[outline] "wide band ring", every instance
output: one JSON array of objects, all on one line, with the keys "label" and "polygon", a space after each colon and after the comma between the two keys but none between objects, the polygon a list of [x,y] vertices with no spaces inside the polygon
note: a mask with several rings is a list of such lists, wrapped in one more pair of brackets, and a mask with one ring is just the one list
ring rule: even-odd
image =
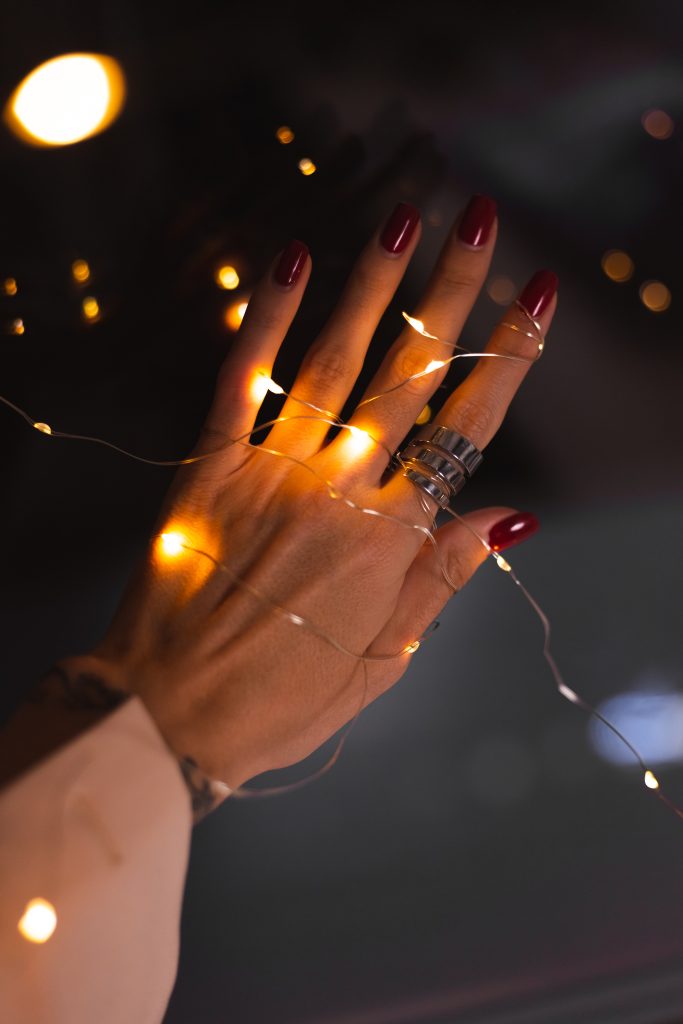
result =
[{"label": "wide band ring", "polygon": [[456,431],[437,424],[428,424],[419,431],[398,455],[404,475],[419,487],[442,508],[449,508],[453,500],[482,462],[483,455],[470,440]]}]

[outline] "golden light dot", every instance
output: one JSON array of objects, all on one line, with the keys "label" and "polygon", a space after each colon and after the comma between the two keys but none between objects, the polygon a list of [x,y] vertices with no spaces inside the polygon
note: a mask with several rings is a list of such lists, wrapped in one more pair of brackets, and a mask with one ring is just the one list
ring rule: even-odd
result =
[{"label": "golden light dot", "polygon": [[41,422],[35,422],[33,425],[35,429],[42,433],[50,435],[52,434],[52,430],[48,423]]},{"label": "golden light dot", "polygon": [[84,283],[88,281],[91,275],[89,264],[83,259],[78,259],[72,262],[71,269],[72,275],[75,281],[79,283]]},{"label": "golden light dot", "polygon": [[672,299],[670,291],[662,282],[656,281],[647,281],[642,284],[639,290],[640,298],[643,303],[650,311],[658,313],[667,310],[671,304]]},{"label": "golden light dot", "polygon": [[437,336],[428,332],[425,328],[425,326],[422,320],[410,316],[407,312],[403,311],[402,315],[409,325],[424,337],[430,338],[436,340],[440,340]]},{"label": "golden light dot", "polygon": [[494,276],[488,282],[486,286],[487,293],[492,301],[497,304],[502,306],[506,306],[510,304],[516,296],[517,290],[514,282],[509,278],[505,276]]},{"label": "golden light dot", "polygon": [[571,702],[576,704],[579,703],[579,698],[577,694],[569,687],[563,683],[559,683],[558,689],[561,695]]},{"label": "golden light dot", "polygon": [[251,394],[254,401],[260,404],[269,392],[273,394],[280,395],[284,394],[284,390],[280,385],[273,381],[271,377],[263,371],[257,371],[252,381],[251,388]]},{"label": "golden light dot", "polygon": [[177,532],[165,532],[160,535],[160,543],[161,549],[164,555],[171,558],[176,557],[184,550],[184,546],[186,542],[186,538],[181,534]]},{"label": "golden light dot", "polygon": [[298,167],[301,173],[305,176],[310,176],[316,172],[317,168],[313,161],[308,158],[303,158],[298,162]]},{"label": "golden light dot", "polygon": [[430,405],[427,403],[419,414],[415,421],[415,425],[423,425],[427,423],[431,420],[432,412]]},{"label": "golden light dot", "polygon": [[371,436],[364,430],[353,425],[345,427],[345,432],[347,435],[347,442],[350,452],[355,455],[360,455],[369,449],[373,442]]},{"label": "golden light dot", "polygon": [[613,281],[619,283],[626,282],[632,277],[634,270],[634,264],[631,258],[627,253],[620,250],[610,250],[604,253],[601,262],[601,266],[605,274]]},{"label": "golden light dot", "polygon": [[18,290],[17,285],[16,279],[9,277],[4,280],[3,285],[3,291],[6,296],[12,296],[16,295]]},{"label": "golden light dot", "polygon": [[96,298],[92,296],[86,296],[81,303],[83,318],[90,322],[93,322],[100,318],[100,309],[99,304]]},{"label": "golden light dot", "polygon": [[25,326],[23,320],[20,318],[16,318],[11,321],[9,329],[11,334],[16,335],[23,335],[25,332]]},{"label": "golden light dot", "polygon": [[5,119],[14,133],[24,141],[38,146],[59,146],[73,144],[104,130],[120,113],[125,97],[125,81],[122,69],[116,60],[107,56],[89,53],[70,53],[53,58],[34,69],[17,87],[10,98],[4,112]]},{"label": "golden light dot", "polygon": [[402,653],[407,654],[411,654],[418,650],[420,646],[420,640],[416,640],[411,643],[407,645],[404,649]]},{"label": "golden light dot", "polygon": [[494,552],[494,556],[500,569],[507,572],[512,572],[512,567],[500,553]]},{"label": "golden light dot", "polygon": [[447,364],[441,360],[433,360],[428,363],[424,371],[424,374],[429,374],[436,370],[441,368]]},{"label": "golden light dot", "polygon": [[283,125],[276,130],[276,137],[281,144],[285,145],[289,144],[294,140],[295,136],[293,132],[289,126]]},{"label": "golden light dot", "polygon": [[648,769],[644,774],[644,782],[647,787],[654,790],[658,789],[660,784],[655,775]]},{"label": "golden light dot", "polygon": [[224,322],[229,329],[234,332],[238,331],[244,318],[248,304],[248,300],[241,300],[230,305],[226,308],[224,315]]},{"label": "golden light dot", "polygon": [[224,290],[234,290],[239,286],[240,278],[236,268],[230,265],[223,265],[217,269],[215,276],[216,283]]},{"label": "golden light dot", "polygon": [[642,115],[641,122],[646,132],[652,137],[658,140],[664,140],[669,138],[673,134],[674,128],[674,122],[670,115],[660,109],[652,109],[647,111]]},{"label": "golden light dot", "polygon": [[55,930],[57,923],[57,915],[54,906],[47,900],[40,898],[34,898],[28,902],[17,926],[20,933],[26,940],[35,943],[44,943],[51,937]]}]

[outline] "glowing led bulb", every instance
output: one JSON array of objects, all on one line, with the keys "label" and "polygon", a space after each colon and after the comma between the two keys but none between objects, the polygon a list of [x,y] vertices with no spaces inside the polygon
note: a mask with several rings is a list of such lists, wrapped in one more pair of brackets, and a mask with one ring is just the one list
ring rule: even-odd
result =
[{"label": "glowing led bulb", "polygon": [[33,70],[20,84],[11,96],[5,109],[5,119],[16,135],[33,145],[58,146],[75,143],[103,130],[115,119],[122,107],[125,94],[125,81],[121,67],[113,58],[97,54],[71,53],[51,59]]},{"label": "glowing led bulb", "polygon": [[284,390],[281,386],[274,382],[270,376],[263,371],[258,371],[253,380],[251,388],[252,397],[256,402],[261,403],[268,392],[273,394],[280,395],[284,394]]},{"label": "glowing led bulb", "polygon": [[248,304],[248,300],[242,300],[234,303],[227,307],[225,311],[224,318],[226,326],[232,331],[238,331],[245,316]]},{"label": "glowing led bulb", "polygon": [[293,132],[289,126],[283,125],[276,130],[276,137],[281,144],[286,145],[292,142],[295,136]]},{"label": "glowing led bulb", "polygon": [[84,259],[76,259],[71,266],[71,270],[74,280],[80,284],[86,283],[90,279],[91,273],[89,265]]},{"label": "glowing led bulb", "polygon": [[444,361],[438,360],[431,360],[423,372],[425,374],[429,374],[434,371],[441,368],[446,365]]},{"label": "glowing led bulb", "polygon": [[89,322],[95,322],[100,317],[100,309],[99,304],[96,298],[92,296],[86,296],[82,302],[82,313],[85,320]]},{"label": "glowing led bulb", "polygon": [[372,439],[368,433],[360,428],[351,425],[346,427],[346,433],[348,433],[348,443],[353,454],[359,455],[366,451],[372,443]]},{"label": "glowing led bulb", "polygon": [[239,286],[240,278],[236,268],[230,265],[223,265],[217,269],[215,276],[216,283],[224,290],[234,290]]},{"label": "glowing led bulb", "polygon": [[436,340],[440,340],[437,336],[426,331],[423,321],[413,317],[404,311],[403,310],[402,315],[409,325],[424,337],[430,338]]},{"label": "glowing led bulb", "polygon": [[305,176],[310,176],[316,172],[317,168],[313,161],[308,158],[303,158],[298,162],[298,167],[301,173]]},{"label": "glowing led bulb", "polygon": [[4,280],[2,288],[5,295],[8,296],[12,296],[16,295],[18,290],[17,285],[16,279],[9,277]]},{"label": "glowing led bulb", "polygon": [[507,572],[511,572],[512,568],[510,564],[505,560],[501,554],[497,552],[492,552],[495,558],[500,569]]},{"label": "glowing led bulb", "polygon": [[644,782],[646,786],[650,789],[655,790],[659,788],[659,782],[653,773],[649,769],[644,774]]},{"label": "glowing led bulb", "polygon": [[185,539],[182,534],[175,532],[162,533],[160,537],[161,547],[164,554],[169,557],[176,557],[183,551],[185,544]]},{"label": "glowing led bulb", "polygon": [[50,435],[52,434],[52,430],[48,423],[41,422],[35,422],[33,425],[35,429],[42,433]]},{"label": "glowing led bulb", "polygon": [[418,650],[420,646],[420,640],[416,640],[406,646],[403,651],[404,654],[411,654]]},{"label": "glowing led bulb", "polygon": [[558,690],[560,694],[572,703],[577,704],[579,703],[579,698],[577,694],[569,687],[563,683],[558,684]]},{"label": "glowing led bulb", "polygon": [[34,898],[28,902],[17,926],[20,933],[26,940],[35,943],[44,943],[51,937],[55,930],[57,923],[57,915],[54,906],[47,900],[40,898]]},{"label": "glowing led bulb", "polygon": [[14,335],[23,335],[25,332],[25,326],[22,318],[15,318],[11,323],[9,328],[9,332]]}]

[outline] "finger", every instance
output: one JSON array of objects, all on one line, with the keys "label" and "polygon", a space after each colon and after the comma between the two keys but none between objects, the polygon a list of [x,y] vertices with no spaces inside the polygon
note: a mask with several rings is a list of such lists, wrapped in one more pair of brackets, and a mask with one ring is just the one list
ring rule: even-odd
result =
[{"label": "finger", "polygon": [[[490,355],[480,359],[477,365],[434,417],[434,422],[461,433],[481,450],[490,442],[500,426],[512,400],[530,368],[538,358],[556,310],[558,278],[552,271],[539,271],[528,283],[517,301],[527,311],[528,315],[516,304],[505,312],[484,351]],[[401,493],[410,508],[414,497],[410,492],[415,486],[400,473],[395,475],[385,488],[385,498],[392,503],[401,502]],[[436,504],[425,498],[433,512]]]},{"label": "finger", "polygon": [[422,547],[407,573],[399,595],[394,615],[372,646],[371,653],[384,653],[403,650],[421,637],[439,614],[450,597],[464,586],[493,550],[503,550],[531,536],[538,528],[538,520],[529,513],[520,513],[505,507],[491,507],[469,513],[440,528],[435,534],[439,555],[428,542]]},{"label": "finger", "polygon": [[[453,229],[441,253],[423,298],[415,314],[440,341],[423,337],[407,325],[384,360],[350,422],[380,440],[391,450],[395,449],[410,428],[429,397],[445,377],[446,368],[412,379],[415,374],[422,374],[431,362],[448,359],[487,275],[495,243],[496,229],[496,204],[487,196],[474,196]],[[386,460],[380,448],[373,463],[377,476],[383,470]]]},{"label": "finger", "polygon": [[[291,390],[293,397],[287,401],[281,413],[282,417],[306,415],[306,408],[298,399],[336,414],[340,412],[352,389],[363,364],[368,347],[380,321],[407,267],[420,235],[420,218],[418,210],[409,203],[399,203],[383,227],[377,231],[363,251],[352,272],[337,306],[316,342],[308,352]],[[300,458],[304,458],[318,451],[329,430],[329,423],[316,424],[309,419],[277,424],[271,432],[270,444]]]},{"label": "finger", "polygon": [[[301,241],[293,240],[276,258],[265,278],[258,285],[250,300],[233,348],[223,363],[218,375],[213,401],[198,446],[201,451],[212,450],[234,438],[248,437],[265,394],[275,358],[301,302],[311,272],[311,262],[308,249]],[[226,449],[226,454],[242,458],[246,450],[237,445]]]}]

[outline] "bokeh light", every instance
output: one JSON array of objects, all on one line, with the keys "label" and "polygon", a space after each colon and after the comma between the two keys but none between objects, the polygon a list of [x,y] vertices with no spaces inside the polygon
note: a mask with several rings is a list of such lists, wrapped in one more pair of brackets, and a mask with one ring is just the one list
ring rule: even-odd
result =
[{"label": "bokeh light", "polygon": [[5,118],[12,131],[25,142],[41,146],[63,146],[81,141],[105,129],[120,114],[125,96],[125,79],[120,65],[113,58],[96,54],[72,53],[56,57],[38,66],[20,83],[11,96],[5,109]]},{"label": "bokeh light", "polygon": [[639,290],[641,300],[648,310],[657,313],[662,312],[668,309],[672,301],[671,293],[665,284],[655,280],[643,282]]},{"label": "bokeh light", "polygon": [[89,265],[84,259],[76,259],[71,266],[71,270],[74,280],[80,284],[86,283],[90,279],[91,273]]},{"label": "bokeh light", "polygon": [[47,900],[40,898],[34,898],[27,903],[25,910],[17,925],[20,934],[28,941],[35,943],[44,943],[51,937],[55,930],[57,923],[57,915],[54,906]]},{"label": "bokeh light", "polygon": [[219,287],[225,290],[234,290],[239,286],[240,280],[239,274],[234,266],[225,264],[221,266],[216,270],[215,279]]},{"label": "bokeh light", "polygon": [[293,132],[289,126],[283,125],[278,128],[276,132],[276,137],[281,144],[286,145],[290,143],[294,140],[295,136]]},{"label": "bokeh light", "polygon": [[97,299],[92,296],[88,296],[83,299],[81,306],[84,319],[89,322],[94,322],[100,318],[100,307]]},{"label": "bokeh light", "polygon": [[224,317],[224,321],[226,325],[230,330],[235,332],[239,330],[248,306],[248,300],[240,300],[228,306],[225,311]]},{"label": "bokeh light", "polygon": [[9,329],[9,333],[15,335],[23,335],[25,332],[25,327],[23,319],[19,318],[15,318],[10,322]]},{"label": "bokeh light", "polygon": [[517,289],[513,281],[509,278],[505,276],[494,276],[488,282],[486,286],[487,293],[492,301],[501,306],[507,306],[512,302],[516,295]]},{"label": "bokeh light", "polygon": [[674,122],[670,115],[660,109],[650,109],[642,115],[641,122],[646,132],[652,137],[658,140],[664,140],[669,138],[673,134],[674,128]]},{"label": "bokeh light", "polygon": [[[683,694],[673,689],[656,689],[644,686],[628,692],[622,692],[607,699],[598,706],[598,711],[630,739],[646,761],[654,765],[683,762]],[[611,730],[598,719],[593,717],[588,723],[588,734],[592,746],[602,759],[610,763],[630,768],[634,766],[633,756],[618,739]]]},{"label": "bokeh light", "polygon": [[13,296],[17,294],[18,288],[17,284],[16,279],[12,277],[8,277],[3,281],[3,285],[2,287],[4,295],[9,296]]},{"label": "bokeh light", "polygon": [[317,169],[313,161],[308,158],[303,158],[298,162],[298,167],[301,173],[305,176],[309,176],[315,173]]},{"label": "bokeh light", "polygon": [[634,270],[634,264],[631,258],[625,251],[614,249],[604,253],[601,260],[601,266],[607,277],[614,282],[621,283],[628,281],[633,276]]}]

